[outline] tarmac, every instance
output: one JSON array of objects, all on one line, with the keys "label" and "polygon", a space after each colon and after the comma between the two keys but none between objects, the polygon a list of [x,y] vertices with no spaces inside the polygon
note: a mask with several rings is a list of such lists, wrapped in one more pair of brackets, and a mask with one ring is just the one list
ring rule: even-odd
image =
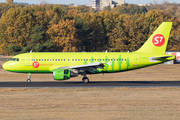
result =
[{"label": "tarmac", "polygon": [[99,81],[98,83],[98,81],[86,83],[80,82],[70,82],[66,81],[60,82],[34,82],[32,81],[31,83],[23,82],[0,82],[0,88],[117,88],[121,87],[134,88],[144,88],[167,87],[180,87],[180,81]]}]

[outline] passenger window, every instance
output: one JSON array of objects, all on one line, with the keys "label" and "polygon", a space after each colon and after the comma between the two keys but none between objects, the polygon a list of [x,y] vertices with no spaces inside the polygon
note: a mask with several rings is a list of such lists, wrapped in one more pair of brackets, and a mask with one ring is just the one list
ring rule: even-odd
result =
[{"label": "passenger window", "polygon": [[38,60],[41,61],[41,59]]},{"label": "passenger window", "polygon": [[60,59],[57,60],[60,61]]},{"label": "passenger window", "polygon": [[49,59],[46,60],[49,61]]},{"label": "passenger window", "polygon": [[43,59],[42,60],[43,62]]},{"label": "passenger window", "polygon": [[46,59],[43,60],[46,61]]},{"label": "passenger window", "polygon": [[54,60],[57,61],[57,59]]},{"label": "passenger window", "polygon": [[65,62],[65,59],[64,60]]},{"label": "passenger window", "polygon": [[17,61],[19,61],[19,58],[17,58]]},{"label": "passenger window", "polygon": [[70,59],[67,60],[70,61]]},{"label": "passenger window", "polygon": [[38,61],[38,59],[35,60]]}]

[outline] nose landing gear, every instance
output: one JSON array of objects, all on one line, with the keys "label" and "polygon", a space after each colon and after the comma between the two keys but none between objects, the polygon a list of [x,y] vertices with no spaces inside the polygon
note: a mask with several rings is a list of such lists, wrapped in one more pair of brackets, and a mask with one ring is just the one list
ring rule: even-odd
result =
[{"label": "nose landing gear", "polygon": [[28,73],[28,76],[27,83],[31,83],[31,73]]}]

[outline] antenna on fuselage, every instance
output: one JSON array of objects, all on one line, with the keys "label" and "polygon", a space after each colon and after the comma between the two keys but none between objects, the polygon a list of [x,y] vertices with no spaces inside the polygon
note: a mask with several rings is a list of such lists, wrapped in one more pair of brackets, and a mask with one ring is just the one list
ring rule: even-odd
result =
[{"label": "antenna on fuselage", "polygon": [[32,50],[29,52],[32,53]]}]

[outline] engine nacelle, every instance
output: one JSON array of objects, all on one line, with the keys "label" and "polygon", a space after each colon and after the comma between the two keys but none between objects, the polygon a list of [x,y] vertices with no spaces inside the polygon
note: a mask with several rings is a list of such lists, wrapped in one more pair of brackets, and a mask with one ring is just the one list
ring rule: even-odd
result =
[{"label": "engine nacelle", "polygon": [[55,69],[54,71],[53,69],[53,74],[54,80],[66,80],[71,78],[69,77],[74,77],[78,76],[78,73],[76,73],[72,71],[69,69]]}]

